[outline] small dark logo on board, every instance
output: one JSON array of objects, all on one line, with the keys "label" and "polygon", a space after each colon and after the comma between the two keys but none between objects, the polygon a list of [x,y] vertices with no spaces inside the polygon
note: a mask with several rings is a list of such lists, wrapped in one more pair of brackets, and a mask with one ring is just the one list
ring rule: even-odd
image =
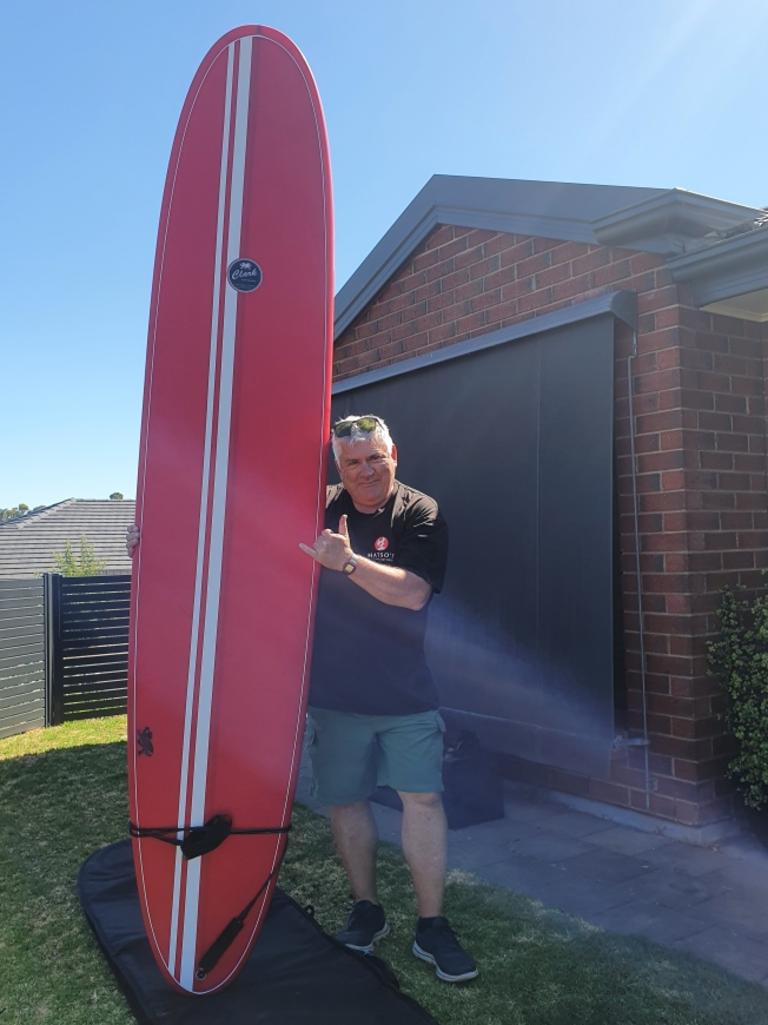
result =
[{"label": "small dark logo on board", "polygon": [[149,757],[153,755],[154,749],[152,738],[152,731],[149,726],[137,731],[137,743],[139,756],[143,754]]},{"label": "small dark logo on board", "polygon": [[228,269],[227,275],[229,283],[236,290],[242,292],[251,292],[258,288],[262,280],[262,272],[260,267],[255,261],[244,258],[239,258],[231,263]]}]

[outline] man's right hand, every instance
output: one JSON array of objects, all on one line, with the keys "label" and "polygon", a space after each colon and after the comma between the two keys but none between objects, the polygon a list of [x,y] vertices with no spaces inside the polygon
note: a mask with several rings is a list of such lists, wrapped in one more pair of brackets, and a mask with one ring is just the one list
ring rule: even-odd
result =
[{"label": "man's right hand", "polygon": [[132,524],[126,531],[126,547],[127,553],[130,558],[133,558],[137,546],[138,546],[140,539],[140,530],[137,524]]}]

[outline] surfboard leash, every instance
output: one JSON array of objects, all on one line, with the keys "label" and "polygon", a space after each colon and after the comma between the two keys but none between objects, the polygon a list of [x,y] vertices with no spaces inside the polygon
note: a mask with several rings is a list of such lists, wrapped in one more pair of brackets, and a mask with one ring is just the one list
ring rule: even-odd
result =
[{"label": "surfboard leash", "polygon": [[[287,834],[291,828],[291,822],[284,826],[274,827],[233,828],[231,817],[226,815],[215,815],[201,826],[140,827],[129,821],[129,835],[134,838],[152,838],[181,848],[182,853],[188,861],[217,849],[230,835],[272,835]],[[178,833],[183,834],[183,839],[179,839]]]},{"label": "surfboard leash", "polygon": [[287,840],[277,862],[255,895],[242,910],[239,914],[228,923],[217,938],[200,958],[196,970],[195,975],[198,980],[203,980],[213,970],[220,959],[245,925],[245,921],[249,913],[256,904],[270,883],[280,870],[287,847]]}]

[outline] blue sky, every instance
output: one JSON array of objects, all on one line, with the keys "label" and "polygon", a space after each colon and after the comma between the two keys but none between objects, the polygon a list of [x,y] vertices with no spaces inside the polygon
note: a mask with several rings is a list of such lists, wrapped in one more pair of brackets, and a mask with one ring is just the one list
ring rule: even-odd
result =
[{"label": "blue sky", "polygon": [[4,431],[0,435],[0,506],[52,503],[68,497],[103,498],[115,489],[134,496],[148,303],[158,214],[169,149],[185,93],[202,56],[219,36],[236,25],[260,22],[289,33],[304,51],[318,82],[328,121],[336,207],[336,281],[339,288],[432,174],[443,173],[684,188],[738,202],[767,206],[764,61],[768,6],[763,0],[648,0],[644,3],[484,0],[473,4],[431,0],[389,3],[207,0],[63,4],[8,5],[3,14],[4,56],[0,69],[0,225],[0,334]]}]

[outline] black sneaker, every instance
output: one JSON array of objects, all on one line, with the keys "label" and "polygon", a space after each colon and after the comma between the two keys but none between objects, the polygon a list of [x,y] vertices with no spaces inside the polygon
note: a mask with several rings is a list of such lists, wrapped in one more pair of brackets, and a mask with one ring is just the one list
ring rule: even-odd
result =
[{"label": "black sneaker", "polygon": [[440,916],[426,921],[418,920],[412,951],[415,956],[434,965],[438,979],[448,982],[461,982],[477,977],[478,972],[474,959],[463,949],[445,917]]},{"label": "black sneaker", "polygon": [[379,905],[367,900],[356,901],[353,906],[345,928],[336,934],[336,939],[351,949],[367,954],[372,953],[376,942],[386,936],[389,932],[389,926],[386,920],[383,908]]}]

